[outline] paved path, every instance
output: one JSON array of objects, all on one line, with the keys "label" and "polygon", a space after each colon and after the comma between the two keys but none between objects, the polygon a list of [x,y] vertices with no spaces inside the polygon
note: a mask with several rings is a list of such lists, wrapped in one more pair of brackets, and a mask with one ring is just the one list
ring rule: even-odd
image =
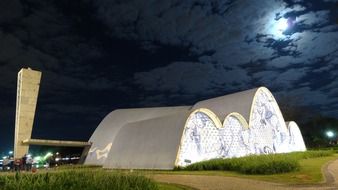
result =
[{"label": "paved path", "polygon": [[329,185],[333,185],[337,187],[338,190],[338,159],[335,160],[331,162],[326,166],[324,170],[324,174],[326,179],[326,183]]},{"label": "paved path", "polygon": [[316,185],[308,186],[292,186],[262,181],[234,177],[216,176],[192,175],[175,175],[157,174],[152,176],[156,181],[168,183],[172,183],[179,184],[195,188],[195,189],[204,190],[248,190],[286,190],[338,190],[338,159],[328,163],[322,168],[325,178],[325,183]]}]

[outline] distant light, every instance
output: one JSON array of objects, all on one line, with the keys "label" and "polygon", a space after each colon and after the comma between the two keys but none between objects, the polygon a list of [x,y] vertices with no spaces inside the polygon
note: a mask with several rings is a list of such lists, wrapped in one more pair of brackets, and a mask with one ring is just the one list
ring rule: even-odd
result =
[{"label": "distant light", "polygon": [[54,155],[50,152],[49,152],[44,156],[44,160],[45,160],[51,156],[52,156]]},{"label": "distant light", "polygon": [[9,151],[10,156],[12,153],[13,155],[13,151]]},{"label": "distant light", "polygon": [[335,136],[334,132],[332,131],[327,131],[326,133],[327,137],[331,138]]}]

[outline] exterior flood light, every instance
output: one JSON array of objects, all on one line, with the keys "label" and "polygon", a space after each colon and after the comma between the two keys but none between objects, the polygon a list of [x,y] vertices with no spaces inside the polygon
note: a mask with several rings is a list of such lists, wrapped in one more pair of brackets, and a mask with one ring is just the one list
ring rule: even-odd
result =
[{"label": "exterior flood light", "polygon": [[330,138],[334,137],[335,135],[333,131],[327,131],[326,134],[327,137]]}]

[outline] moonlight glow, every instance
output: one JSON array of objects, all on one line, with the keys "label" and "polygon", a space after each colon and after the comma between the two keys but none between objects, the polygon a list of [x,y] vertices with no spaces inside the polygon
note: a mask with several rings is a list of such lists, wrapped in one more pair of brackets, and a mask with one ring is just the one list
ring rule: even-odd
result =
[{"label": "moonlight glow", "polygon": [[286,36],[283,33],[289,28],[288,21],[288,20],[284,18],[280,18],[279,20],[272,20],[271,23],[271,28],[269,28],[269,33],[273,35],[278,38],[282,38]]},{"label": "moonlight glow", "polygon": [[281,32],[285,32],[283,31],[287,30],[288,26],[288,22],[287,19],[283,18],[282,18],[278,20],[277,25],[277,30]]}]

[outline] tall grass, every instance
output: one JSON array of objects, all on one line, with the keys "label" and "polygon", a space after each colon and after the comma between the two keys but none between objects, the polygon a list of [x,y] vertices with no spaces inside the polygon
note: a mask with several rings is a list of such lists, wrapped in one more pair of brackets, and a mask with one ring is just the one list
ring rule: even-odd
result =
[{"label": "tall grass", "polygon": [[145,177],[138,175],[134,174],[118,173],[114,173],[95,170],[97,171],[83,170],[85,171],[77,170],[66,170],[68,171],[46,173],[32,174],[17,173],[13,175],[0,176],[0,189],[3,190],[112,190],[110,189],[119,190],[157,190],[158,188],[157,184],[151,180]]},{"label": "tall grass", "polygon": [[304,152],[297,152],[285,154],[254,155],[245,157],[238,158],[224,159],[216,159],[205,161],[200,162],[192,164],[184,168],[176,168],[179,170],[222,170],[235,171],[246,174],[271,174],[284,173],[298,170],[300,167],[299,160],[302,159],[330,156],[335,152],[332,151],[308,151]]},{"label": "tall grass", "polygon": [[284,154],[286,156],[290,156],[296,158],[297,160],[302,159],[306,159],[320,157],[324,157],[331,156],[336,152],[333,150],[309,150],[311,151],[299,152],[295,152]]}]

